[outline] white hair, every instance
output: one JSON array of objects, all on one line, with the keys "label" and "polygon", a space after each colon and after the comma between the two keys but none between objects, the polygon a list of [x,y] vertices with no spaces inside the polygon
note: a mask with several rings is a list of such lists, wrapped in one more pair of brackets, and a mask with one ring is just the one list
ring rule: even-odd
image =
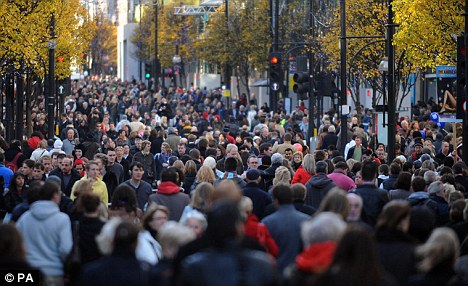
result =
[{"label": "white hair", "polygon": [[340,239],[346,228],[346,224],[341,217],[337,214],[330,212],[322,212],[317,215],[311,220],[309,220],[303,223],[301,229],[301,235],[303,242],[306,247],[311,244],[323,242],[328,241],[337,241]]},{"label": "white hair", "polygon": [[283,162],[283,158],[284,158],[282,154],[278,153],[276,153],[271,156],[271,164],[281,163]]},{"label": "white hair", "polygon": [[198,220],[201,224],[202,229],[205,230],[206,230],[208,224],[207,221],[206,217],[200,212],[196,210],[192,210],[185,216],[180,220],[180,223],[185,226],[186,226],[187,221],[192,218]]},{"label": "white hair", "polygon": [[105,224],[102,229],[99,235],[97,235],[95,239],[98,247],[100,251],[103,255],[110,255],[113,251],[113,243],[115,235],[116,230],[122,221],[122,219],[117,217],[114,217]]}]

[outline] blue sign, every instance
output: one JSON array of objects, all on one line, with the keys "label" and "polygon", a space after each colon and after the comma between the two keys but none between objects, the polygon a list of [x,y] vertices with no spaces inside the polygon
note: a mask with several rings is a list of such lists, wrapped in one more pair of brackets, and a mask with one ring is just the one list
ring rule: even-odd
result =
[{"label": "blue sign", "polygon": [[456,78],[456,67],[454,66],[436,66],[436,77],[439,78]]}]

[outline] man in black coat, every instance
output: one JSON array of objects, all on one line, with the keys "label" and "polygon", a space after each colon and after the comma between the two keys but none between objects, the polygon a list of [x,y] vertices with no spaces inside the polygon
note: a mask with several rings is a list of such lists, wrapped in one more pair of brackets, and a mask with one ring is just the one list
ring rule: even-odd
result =
[{"label": "man in black coat", "polygon": [[362,218],[364,222],[369,224],[373,226],[376,224],[377,219],[383,208],[386,203],[389,202],[389,197],[387,191],[376,187],[375,182],[377,176],[378,168],[378,163],[372,160],[365,160],[362,165],[361,169],[361,173],[363,182],[352,192],[358,194],[363,199],[363,203]]},{"label": "man in black coat", "polygon": [[362,139],[360,136],[356,136],[355,141],[356,145],[350,148],[347,154],[347,155],[346,159],[350,159],[352,158],[358,161],[362,161],[363,155],[365,151],[365,149],[362,145]]},{"label": "man in black coat", "polygon": [[261,181],[260,172],[256,169],[249,169],[246,173],[246,179],[247,185],[242,189],[244,196],[248,197],[252,200],[253,204],[253,212],[257,217],[257,218],[261,220],[265,214],[265,210],[268,205],[272,203],[272,200],[268,193],[259,188],[258,185]]},{"label": "man in black coat", "polygon": [[54,176],[54,175],[60,178],[61,180],[61,190],[66,196],[70,197],[71,195],[72,188],[76,181],[80,180],[82,178],[77,170],[73,168],[72,160],[70,158],[64,157],[60,166],[57,168],[50,172],[49,176]]},{"label": "man in black coat", "polygon": [[305,200],[305,204],[317,209],[320,205],[321,202],[326,195],[332,188],[336,187],[336,184],[327,176],[328,172],[328,164],[324,161],[320,161],[316,163],[316,175],[312,176],[306,184],[307,192],[306,198]]}]

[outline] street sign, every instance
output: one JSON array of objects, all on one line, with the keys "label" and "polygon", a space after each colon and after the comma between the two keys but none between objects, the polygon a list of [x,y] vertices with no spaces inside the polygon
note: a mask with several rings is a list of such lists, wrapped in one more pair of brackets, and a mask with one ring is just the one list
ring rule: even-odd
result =
[{"label": "street sign", "polygon": [[271,87],[273,91],[278,91],[279,89],[279,84],[275,82],[274,84],[273,82]]},{"label": "street sign", "polygon": [[64,88],[61,84],[58,89],[59,90],[59,94],[63,94]]}]

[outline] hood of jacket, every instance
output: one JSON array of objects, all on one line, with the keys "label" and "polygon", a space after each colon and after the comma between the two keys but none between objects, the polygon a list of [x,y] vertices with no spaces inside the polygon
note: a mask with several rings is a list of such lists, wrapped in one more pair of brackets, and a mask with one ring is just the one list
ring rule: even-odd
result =
[{"label": "hood of jacket", "polygon": [[45,220],[54,215],[60,212],[58,205],[54,202],[50,200],[42,200],[34,202],[31,206],[30,209],[31,214],[37,219],[40,220]]},{"label": "hood of jacket", "polygon": [[311,177],[308,183],[312,188],[317,189],[322,189],[326,188],[329,184],[333,182],[330,178],[329,179],[325,173],[319,173],[314,176]]},{"label": "hood of jacket", "polygon": [[157,192],[161,194],[165,194],[167,195],[174,194],[180,192],[180,187],[176,184],[170,181],[166,181],[159,184],[158,188]]}]

